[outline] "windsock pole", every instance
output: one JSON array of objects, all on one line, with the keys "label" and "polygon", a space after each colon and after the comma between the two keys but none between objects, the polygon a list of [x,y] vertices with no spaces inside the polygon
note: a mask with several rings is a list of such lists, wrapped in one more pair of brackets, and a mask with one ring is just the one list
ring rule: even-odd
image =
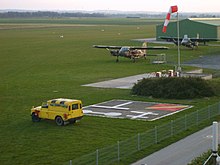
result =
[{"label": "windsock pole", "polygon": [[177,11],[177,31],[178,45],[178,66],[177,70],[180,74],[181,70],[180,57],[180,37],[179,30],[180,32],[179,21],[179,15]]},{"label": "windsock pole", "polygon": [[164,33],[166,33],[167,27],[169,23],[170,19],[172,13],[177,13],[177,38],[178,42],[177,40],[178,44],[178,63],[177,61],[178,65],[177,70],[180,74],[181,70],[180,61],[180,42],[179,38],[180,40],[179,33],[180,30],[179,25],[179,17],[178,10],[178,6],[171,6],[168,13],[167,13],[166,17],[162,31]]}]

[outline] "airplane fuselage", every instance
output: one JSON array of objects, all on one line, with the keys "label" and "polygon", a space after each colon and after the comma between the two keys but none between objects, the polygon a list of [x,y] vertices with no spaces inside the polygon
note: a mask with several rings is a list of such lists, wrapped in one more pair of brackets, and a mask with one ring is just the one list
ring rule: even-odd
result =
[{"label": "airplane fuselage", "polygon": [[[189,39],[185,40],[184,39],[181,41],[179,41],[179,45],[180,45],[193,49],[196,47],[198,47],[198,42],[193,42]],[[172,42],[176,45],[178,45],[178,41],[173,39],[173,41]]]},{"label": "airplane fuselage", "polygon": [[144,50],[139,50],[137,49],[131,50],[130,47],[123,47],[119,50],[112,50],[110,51],[111,55],[115,56],[119,56],[133,59],[137,58],[144,57],[146,54]]}]

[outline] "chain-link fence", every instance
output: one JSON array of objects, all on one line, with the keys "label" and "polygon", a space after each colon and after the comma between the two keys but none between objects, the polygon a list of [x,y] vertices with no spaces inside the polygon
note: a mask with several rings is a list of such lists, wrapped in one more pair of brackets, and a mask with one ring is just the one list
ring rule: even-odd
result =
[{"label": "chain-link fence", "polygon": [[130,138],[123,141],[119,141],[115,144],[101,149],[97,149],[96,151],[83,156],[65,163],[65,165],[104,165],[111,164],[118,161],[119,162],[121,158],[124,158],[140,150],[150,146],[158,143],[163,140],[173,136],[188,129],[201,123],[206,120],[208,120],[220,114],[220,102],[218,103],[207,107],[184,116],[175,120],[170,121],[170,122],[163,125],[157,126],[153,129],[149,130],[146,132],[140,133]]}]

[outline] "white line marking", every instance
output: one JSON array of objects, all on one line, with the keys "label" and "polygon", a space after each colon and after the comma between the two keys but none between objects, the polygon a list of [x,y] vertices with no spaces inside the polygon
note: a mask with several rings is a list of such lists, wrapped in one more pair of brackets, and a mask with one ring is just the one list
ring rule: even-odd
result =
[{"label": "white line marking", "polygon": [[114,106],[115,107],[119,107],[133,103],[134,102],[128,102]]},{"label": "white line marking", "polygon": [[93,105],[89,107],[101,108],[110,109],[112,109],[126,110],[130,109],[128,108],[126,108],[114,106],[113,107],[109,106],[101,106],[97,105]]},{"label": "white line marking", "polygon": [[113,106],[109,106],[95,105],[91,105],[90,107],[100,108],[113,109],[126,110],[130,109],[129,108],[121,107],[132,103],[134,102],[127,102],[125,103]]},{"label": "white line marking", "polygon": [[106,112],[108,113],[102,112],[97,112],[90,110],[83,110],[83,113],[88,114],[98,114],[106,116],[114,117],[115,116],[121,116],[122,114],[123,113],[113,112]]},{"label": "white line marking", "polygon": [[137,118],[145,119],[150,118],[146,115],[156,115],[154,116],[159,115],[157,113],[149,112],[145,112],[135,111],[131,111],[132,113],[136,113],[141,115],[126,115],[126,117],[128,117],[132,119],[139,119]]}]

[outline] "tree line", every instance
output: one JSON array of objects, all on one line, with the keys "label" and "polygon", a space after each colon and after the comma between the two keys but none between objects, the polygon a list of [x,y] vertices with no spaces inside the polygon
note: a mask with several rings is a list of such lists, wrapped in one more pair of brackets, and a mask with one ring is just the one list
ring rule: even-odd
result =
[{"label": "tree line", "polygon": [[[118,17],[137,18],[164,18],[165,14],[165,13],[141,13],[117,13],[113,13],[95,12],[91,13],[87,12],[64,12],[44,11],[23,11],[25,12],[17,11],[0,12],[0,18],[24,18],[43,17],[55,18],[70,17]],[[220,17],[220,13],[210,13],[204,14],[186,13],[181,13],[179,16],[179,17],[184,18],[190,18],[188,17],[197,18],[201,18]]]}]

